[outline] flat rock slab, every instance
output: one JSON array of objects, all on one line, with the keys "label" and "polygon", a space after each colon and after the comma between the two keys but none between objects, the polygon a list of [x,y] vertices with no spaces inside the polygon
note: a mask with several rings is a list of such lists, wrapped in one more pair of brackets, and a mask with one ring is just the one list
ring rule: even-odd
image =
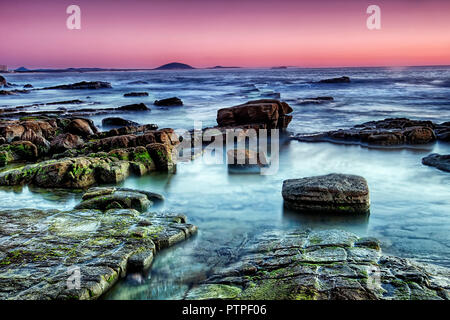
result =
[{"label": "flat rock slab", "polygon": [[309,177],[298,179],[288,179],[283,182],[282,194],[285,206],[290,209],[296,210],[316,212],[355,213],[367,213],[370,206],[369,192],[367,182],[364,178],[356,175],[336,174],[327,174],[329,175]]},{"label": "flat rock slab", "polygon": [[135,210],[110,210],[105,213],[95,210],[75,210],[66,212],[56,211],[45,211],[30,209],[15,210],[0,211],[0,299],[40,299],[96,299],[108,290],[120,278],[125,276],[128,271],[140,271],[149,267],[156,252],[188,238],[197,231],[196,227],[186,223],[186,216],[174,214],[140,214]]},{"label": "flat rock slab", "polygon": [[297,134],[293,139],[306,142],[328,142],[346,144],[357,144],[365,146],[396,146],[394,147],[413,145],[420,145],[432,143],[438,140],[445,140],[450,129],[450,126],[446,123],[438,125],[430,121],[411,120],[404,118],[394,118],[377,121],[366,122],[348,129],[343,129],[315,134]]},{"label": "flat rock slab", "polygon": [[450,155],[442,155],[434,153],[435,154],[431,154],[426,157],[422,158],[422,163],[425,165],[435,167],[440,170],[448,172],[450,172]]},{"label": "flat rock slab", "polygon": [[89,189],[82,197],[83,201],[74,208],[79,209],[96,209],[104,211],[110,209],[134,209],[140,212],[146,211],[153,203],[153,201],[162,201],[164,196],[154,193],[126,188],[104,187],[95,187]]},{"label": "flat rock slab", "polygon": [[292,300],[333,300],[337,299],[364,300],[424,299],[439,300],[450,298],[450,269],[438,266],[421,264],[410,260],[384,255],[379,248],[377,240],[370,238],[360,238],[354,234],[340,230],[324,230],[322,231],[297,231],[289,233],[277,231],[260,234],[239,251],[238,261],[216,271],[206,280],[188,290],[185,295],[185,299],[230,299],[259,300],[273,299]]}]

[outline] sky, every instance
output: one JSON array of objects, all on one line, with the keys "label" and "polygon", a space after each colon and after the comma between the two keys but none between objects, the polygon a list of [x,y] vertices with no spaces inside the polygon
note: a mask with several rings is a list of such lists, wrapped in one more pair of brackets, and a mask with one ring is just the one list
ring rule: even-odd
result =
[{"label": "sky", "polygon": [[[102,67],[107,68],[152,68],[173,61],[186,63],[195,67],[228,66],[255,67],[291,66],[306,67],[438,65],[450,65],[450,0],[313,0],[309,1],[295,0],[115,0],[39,0],[0,0],[0,64],[5,64],[12,68],[23,66],[30,68]],[[81,10],[81,30],[69,30],[66,26],[67,15],[66,8],[72,4],[78,5]],[[367,7],[374,4],[381,8],[381,30],[368,30],[366,21],[370,14],[366,13]]]}]

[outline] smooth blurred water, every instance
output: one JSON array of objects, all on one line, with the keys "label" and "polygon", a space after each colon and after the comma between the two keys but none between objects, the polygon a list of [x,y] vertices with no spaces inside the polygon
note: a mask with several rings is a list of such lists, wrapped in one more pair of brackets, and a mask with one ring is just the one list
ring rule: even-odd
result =
[{"label": "smooth blurred water", "polygon": [[[149,274],[133,274],[119,284],[107,295],[107,299],[181,299],[189,286],[205,278],[215,266],[224,265],[233,261],[236,250],[255,234],[274,228],[340,228],[381,239],[384,252],[450,267],[450,174],[421,164],[421,158],[432,152],[450,154],[450,144],[443,143],[407,149],[382,149],[324,143],[307,143],[284,141],[280,147],[280,167],[277,174],[267,176],[243,174],[229,174],[226,165],[206,165],[201,158],[189,163],[179,163],[176,174],[170,175],[158,173],[139,178],[130,178],[124,182],[124,186],[162,193],[167,199],[162,206],[154,209],[187,214],[190,222],[200,227],[197,236],[158,255]],[[277,92],[294,108],[294,119],[288,128],[294,133],[314,132],[346,127],[371,120],[379,120],[388,117],[404,117],[442,122],[450,120],[450,67],[426,67],[401,69],[360,69],[213,70],[134,72],[113,72],[81,74],[29,74],[7,75],[8,81],[22,84],[31,83],[36,87],[88,80],[111,81],[113,89],[86,91],[39,91],[15,97],[2,98],[0,105],[15,105],[77,99],[99,103],[93,106],[106,107],[145,101],[151,108],[152,112],[119,115],[143,123],[157,123],[160,127],[191,128],[194,120],[202,120],[205,127],[215,125],[216,110],[224,106],[230,106]],[[371,198],[371,214],[364,217],[337,217],[294,213],[283,209],[281,187],[284,179],[326,174],[331,172],[363,175],[368,181]],[[26,207],[70,209],[79,200],[80,194],[59,192],[55,194],[26,187],[21,191],[17,189],[0,189],[0,208],[15,208]],[[153,100],[178,95],[186,106],[164,109],[151,106]],[[317,105],[301,105],[295,101],[299,98],[327,96],[335,97],[334,102]],[[348,74],[352,80],[351,84],[317,84],[312,81]],[[132,91],[148,91],[151,97],[123,98],[123,93]],[[93,118],[99,126],[103,115]],[[146,81],[146,84],[129,84],[135,81]],[[84,104],[73,108],[93,107]]]}]

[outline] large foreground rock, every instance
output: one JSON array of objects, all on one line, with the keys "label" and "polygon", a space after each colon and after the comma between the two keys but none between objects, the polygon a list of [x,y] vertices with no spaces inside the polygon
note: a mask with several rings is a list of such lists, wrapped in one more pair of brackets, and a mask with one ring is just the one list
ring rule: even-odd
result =
[{"label": "large foreground rock", "polygon": [[435,154],[431,154],[426,157],[422,158],[422,163],[425,165],[436,167],[438,169],[443,171],[450,172],[450,155],[442,155],[434,153]]},{"label": "large foreground rock", "polygon": [[367,181],[362,177],[354,175],[338,174],[329,174],[327,175],[285,180],[282,189],[282,195],[284,199],[284,204],[287,208],[295,210],[317,212],[354,213],[366,213],[369,209],[370,205],[369,192]]},{"label": "large foreground rock", "polygon": [[271,99],[263,99],[261,100],[250,101],[244,104],[228,108],[219,109],[217,115],[217,122],[220,127],[236,127],[260,129],[286,129],[292,118],[292,116],[287,115],[294,110],[286,103]]},{"label": "large foreground rock", "polygon": [[[371,145],[378,146],[391,146],[414,145],[428,144],[436,141],[437,137],[435,131],[436,125],[430,121],[411,120],[404,118],[394,118],[384,120],[367,122],[353,127],[349,129],[343,129],[310,135],[296,135],[294,139],[307,142],[329,142],[349,144]],[[445,127],[441,125],[439,130],[442,137],[445,138]]]},{"label": "large foreground rock", "polygon": [[96,187],[88,190],[82,197],[83,201],[74,208],[79,209],[97,209],[101,210],[116,209],[134,209],[140,212],[146,211],[148,207],[152,205],[154,201],[159,201],[164,200],[162,196],[158,194],[144,191],[130,189],[126,188],[104,187],[102,188]]},{"label": "large foreground rock", "polygon": [[[105,213],[94,210],[77,210],[66,212],[23,209],[21,210],[0,211],[0,295],[0,299],[22,300],[71,299],[97,299],[130,271],[141,271],[149,268],[156,252],[188,238],[196,232],[196,227],[186,223],[186,216],[174,214],[140,214],[134,210],[110,210]],[[79,282],[75,279],[79,275]]]},{"label": "large foreground rock", "polygon": [[287,300],[390,300],[407,299],[448,300],[450,296],[450,269],[431,265],[420,264],[411,260],[394,257],[382,254],[377,239],[361,238],[349,232],[338,230],[325,230],[323,231],[299,231],[286,234],[280,231],[263,233],[250,241],[243,247],[239,249],[237,261],[213,273],[203,282],[190,288],[184,297],[188,299],[233,299],[256,300],[276,299]]}]

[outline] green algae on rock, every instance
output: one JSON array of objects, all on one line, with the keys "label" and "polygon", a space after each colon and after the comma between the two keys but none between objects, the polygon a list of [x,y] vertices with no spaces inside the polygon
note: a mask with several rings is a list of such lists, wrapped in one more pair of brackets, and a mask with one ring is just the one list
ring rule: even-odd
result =
[{"label": "green algae on rock", "polygon": [[259,300],[273,299],[310,300],[346,299],[357,300],[433,299],[440,300],[450,298],[450,269],[433,265],[421,264],[411,260],[385,255],[380,250],[376,239],[359,237],[352,233],[340,230],[332,230],[312,231],[308,230],[288,233],[280,231],[268,232],[261,234],[250,241],[241,249],[235,262],[214,272],[203,282],[190,288],[185,295],[185,299],[236,299]]},{"label": "green algae on rock", "polygon": [[289,209],[313,212],[342,213],[367,213],[370,207],[369,191],[367,181],[362,177],[354,175],[340,174],[327,174],[329,175],[309,177],[298,179],[288,179],[283,182],[282,193],[284,200],[284,205]]},{"label": "green algae on rock", "polygon": [[[99,297],[130,271],[141,271],[150,267],[154,255],[157,251],[184,240],[194,234],[197,229],[194,225],[186,224],[186,216],[174,214],[143,214],[131,209],[116,209],[103,212],[95,210],[76,210],[64,212],[54,210],[48,211],[30,209],[0,211],[0,236],[2,240],[0,244],[0,299],[28,300],[43,299],[95,299]],[[79,287],[70,285],[72,270],[79,270]]]},{"label": "green algae on rock", "polygon": [[140,212],[146,211],[148,207],[152,205],[154,201],[159,201],[164,200],[162,196],[158,194],[149,192],[136,190],[126,188],[104,187],[105,188],[96,187],[94,188],[90,188],[82,197],[83,201],[74,208],[79,209],[93,209],[106,210],[115,208],[116,209],[134,209]]}]

